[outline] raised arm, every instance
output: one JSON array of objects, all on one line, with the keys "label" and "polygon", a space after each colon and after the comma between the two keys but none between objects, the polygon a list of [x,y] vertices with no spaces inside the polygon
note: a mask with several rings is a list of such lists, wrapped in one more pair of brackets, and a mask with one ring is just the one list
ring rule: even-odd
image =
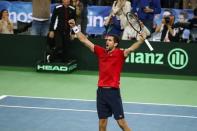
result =
[{"label": "raised arm", "polygon": [[86,36],[82,33],[81,32],[75,24],[75,23],[74,19],[70,19],[72,20],[69,20],[69,24],[71,28],[72,28],[76,35],[79,40],[87,47],[93,52],[94,52],[94,44],[92,42],[88,40]]},{"label": "raised arm", "polygon": [[141,46],[142,43],[143,45],[144,41],[145,40],[141,39],[139,40],[133,44],[128,48],[124,50],[124,56],[126,57],[132,52],[133,52]]},{"label": "raised arm", "polygon": [[141,46],[141,44],[143,44],[145,39],[147,36],[148,35],[144,32],[142,32],[138,35],[140,36],[138,41],[133,44],[128,48],[124,50],[124,56],[126,57],[132,52],[133,52]]}]

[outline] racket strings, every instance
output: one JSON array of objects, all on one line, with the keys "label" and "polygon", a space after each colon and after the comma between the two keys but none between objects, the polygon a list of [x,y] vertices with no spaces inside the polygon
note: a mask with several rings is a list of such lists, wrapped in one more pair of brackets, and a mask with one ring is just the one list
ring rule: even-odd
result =
[{"label": "racket strings", "polygon": [[140,23],[140,22],[137,17],[138,16],[133,15],[135,14],[128,13],[127,16],[128,21],[130,25],[133,29],[139,33],[139,31],[140,33],[142,29]]}]

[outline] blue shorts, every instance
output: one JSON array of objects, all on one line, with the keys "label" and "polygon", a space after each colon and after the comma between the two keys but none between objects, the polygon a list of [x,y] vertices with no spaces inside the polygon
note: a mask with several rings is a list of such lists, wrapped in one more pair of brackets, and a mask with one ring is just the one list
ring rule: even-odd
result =
[{"label": "blue shorts", "polygon": [[107,119],[107,118],[112,116],[113,113],[115,119],[117,120],[125,118],[124,117],[124,113],[123,108],[122,101],[120,93],[120,89],[112,88],[98,88],[97,91],[97,111],[99,119]]}]

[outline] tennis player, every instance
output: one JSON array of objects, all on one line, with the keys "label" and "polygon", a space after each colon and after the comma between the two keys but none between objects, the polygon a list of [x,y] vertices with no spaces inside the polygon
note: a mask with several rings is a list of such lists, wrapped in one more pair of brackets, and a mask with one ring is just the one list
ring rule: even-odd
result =
[{"label": "tennis player", "polygon": [[[131,131],[131,130],[128,126],[126,121],[124,118],[124,114],[122,102],[119,85],[120,83],[120,74],[126,57],[132,52],[141,46],[140,45],[145,41],[142,39],[138,40],[137,42],[133,44],[128,48],[123,50],[118,48],[119,40],[117,36],[113,35],[111,35],[107,36],[106,41],[106,48],[103,48],[99,46],[94,44],[90,41],[89,41],[85,35],[81,33],[77,26],[76,27],[75,22],[72,18],[72,20],[69,20],[69,24],[75,33],[78,39],[87,47],[98,57],[99,67],[99,76],[97,94],[97,111],[99,119],[99,131],[106,131],[108,117],[111,117],[113,115],[119,126],[123,131]],[[145,38],[145,36],[142,37]]]}]

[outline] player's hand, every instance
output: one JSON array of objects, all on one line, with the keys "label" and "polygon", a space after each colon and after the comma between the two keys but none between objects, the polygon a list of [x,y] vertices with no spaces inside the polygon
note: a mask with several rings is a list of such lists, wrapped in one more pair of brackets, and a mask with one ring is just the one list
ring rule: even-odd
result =
[{"label": "player's hand", "polygon": [[70,19],[68,22],[70,27],[72,28],[76,26],[75,20],[74,19]]},{"label": "player's hand", "polygon": [[147,36],[145,32],[143,31],[138,35],[140,36],[139,39],[140,41],[144,41],[145,40]]}]

